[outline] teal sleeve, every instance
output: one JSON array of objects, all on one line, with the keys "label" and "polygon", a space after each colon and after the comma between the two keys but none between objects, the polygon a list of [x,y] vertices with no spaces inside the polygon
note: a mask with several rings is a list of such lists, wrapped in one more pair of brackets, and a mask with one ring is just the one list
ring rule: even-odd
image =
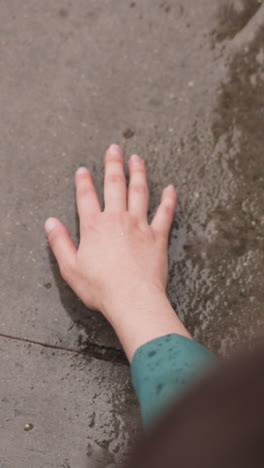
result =
[{"label": "teal sleeve", "polygon": [[191,385],[198,378],[211,366],[216,362],[216,357],[206,348],[197,342],[183,336],[176,334],[169,334],[157,338],[146,343],[136,350],[132,359],[131,366],[131,375],[133,384],[140,404],[141,412],[144,428],[147,429],[151,425],[162,410],[166,406],[173,400],[181,396]]}]

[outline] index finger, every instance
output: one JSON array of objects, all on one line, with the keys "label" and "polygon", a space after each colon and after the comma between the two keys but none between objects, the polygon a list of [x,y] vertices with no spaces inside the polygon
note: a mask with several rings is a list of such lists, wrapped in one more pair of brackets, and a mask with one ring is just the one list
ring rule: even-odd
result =
[{"label": "index finger", "polygon": [[76,198],[77,208],[80,220],[80,231],[84,227],[89,223],[89,218],[93,215],[101,212],[100,204],[96,190],[94,185],[92,176],[90,172],[86,167],[82,166],[77,170],[75,175],[76,189]]}]

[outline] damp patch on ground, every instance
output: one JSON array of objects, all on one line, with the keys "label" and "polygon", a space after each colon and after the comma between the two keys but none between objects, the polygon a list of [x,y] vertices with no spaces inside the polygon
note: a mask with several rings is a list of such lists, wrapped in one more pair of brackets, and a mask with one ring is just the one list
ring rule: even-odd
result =
[{"label": "damp patch on ground", "polygon": [[236,186],[234,193],[230,192],[228,203],[220,205],[214,213],[218,233],[213,242],[208,246],[207,253],[211,260],[211,268],[222,281],[223,287],[218,291],[219,303],[215,321],[214,345],[215,349],[232,347],[234,341],[246,340],[255,335],[263,325],[263,312],[264,294],[263,290],[264,240],[264,154],[263,150],[264,136],[263,130],[264,110],[264,47],[263,43],[264,27],[262,27],[251,44],[231,59],[228,80],[221,85],[215,119],[212,128],[215,147],[219,147],[218,155],[219,161],[225,161],[233,175]]},{"label": "damp patch on ground", "polygon": [[231,39],[240,31],[241,31],[255,14],[260,7],[262,2],[259,0],[242,0],[238,1],[230,0],[226,0],[221,5],[218,10],[218,25],[217,29],[213,33],[213,43],[225,41],[223,40],[227,39]]}]

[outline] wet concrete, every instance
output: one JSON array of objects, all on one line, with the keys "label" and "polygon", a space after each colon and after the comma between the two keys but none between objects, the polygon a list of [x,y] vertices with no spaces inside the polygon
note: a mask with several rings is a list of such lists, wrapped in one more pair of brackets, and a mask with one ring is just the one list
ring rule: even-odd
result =
[{"label": "wet concrete", "polygon": [[218,17],[218,24],[216,29],[212,33],[215,41],[220,42],[228,38],[231,39],[238,33],[247,25],[249,21],[255,14],[260,7],[262,2],[258,0],[243,0],[239,1],[227,1],[219,2]]},{"label": "wet concrete", "polygon": [[[170,268],[168,294],[172,304],[196,338],[218,354],[227,357],[239,343],[251,341],[263,327],[263,287],[264,175],[263,171],[264,53],[264,27],[259,26],[264,5],[257,1],[190,0],[170,2],[92,1],[59,2],[27,0],[22,3],[14,0],[1,6],[0,69],[1,142],[0,155],[1,172],[0,199],[3,216],[1,227],[1,360],[1,417],[0,468],[40,467],[107,466],[123,459],[128,452],[130,444],[141,431],[137,402],[131,385],[128,365],[115,333],[100,313],[87,310],[61,278],[42,231],[46,216],[57,216],[68,226],[77,245],[79,236],[74,199],[73,171],[83,163],[92,170],[103,207],[103,154],[107,146],[114,141],[126,149],[126,160],[134,151],[144,156],[147,165],[150,193],[149,221],[154,214],[163,186],[173,182],[178,189],[179,202],[170,240]],[[26,424],[33,424],[32,430],[25,430]]]}]

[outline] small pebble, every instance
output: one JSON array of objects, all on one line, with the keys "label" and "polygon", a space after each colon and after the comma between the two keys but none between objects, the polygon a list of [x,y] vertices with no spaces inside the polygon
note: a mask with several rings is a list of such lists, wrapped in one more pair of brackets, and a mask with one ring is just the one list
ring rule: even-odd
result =
[{"label": "small pebble", "polygon": [[25,423],[24,430],[24,431],[28,431],[32,430],[34,426],[32,425],[34,424],[28,423],[26,425]]},{"label": "small pebble", "polygon": [[127,139],[131,138],[135,135],[135,131],[129,128],[128,128],[124,130],[123,133],[123,137]]}]

